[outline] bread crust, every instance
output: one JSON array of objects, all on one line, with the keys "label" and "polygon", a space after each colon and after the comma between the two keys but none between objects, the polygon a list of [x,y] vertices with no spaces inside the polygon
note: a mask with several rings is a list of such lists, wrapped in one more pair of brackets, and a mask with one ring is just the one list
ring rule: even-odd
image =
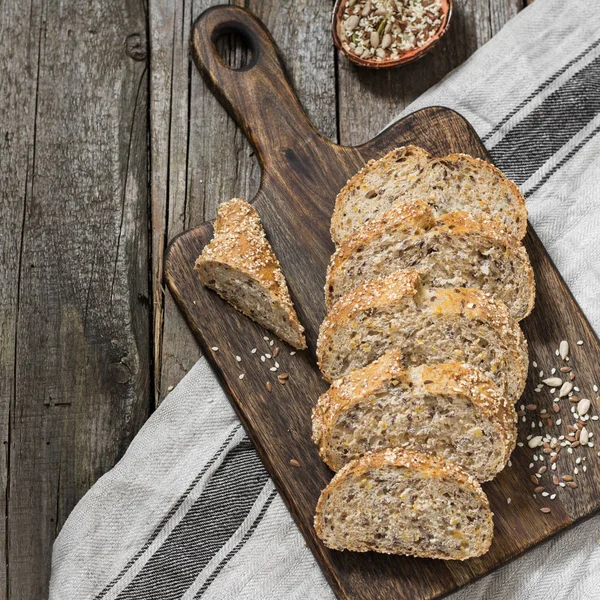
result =
[{"label": "bread crust", "polygon": [[[390,466],[418,470],[428,477],[441,479],[446,478],[452,479],[461,485],[472,490],[481,504],[481,510],[485,512],[489,528],[493,531],[493,517],[487,496],[483,491],[480,484],[471,476],[458,466],[430,454],[416,452],[399,448],[392,448],[377,452],[369,452],[362,457],[347,464],[337,473],[329,484],[322,492],[317,504],[314,524],[317,535],[322,539],[324,526],[322,516],[326,504],[333,490],[341,486],[347,478],[359,478],[370,470]],[[353,551],[374,551],[387,553],[367,542],[363,542],[360,548],[352,548]],[[492,536],[483,539],[478,555],[483,555],[488,551],[492,540]],[[446,559],[445,555],[433,552],[425,554],[411,555],[416,557]],[[464,560],[473,556],[465,556],[457,560]]]},{"label": "bread crust", "polygon": [[[369,160],[363,168],[349,180],[336,197],[334,210],[331,221],[330,231],[333,241],[337,245],[343,241],[340,233],[342,226],[343,213],[346,208],[346,204],[351,198],[351,196],[354,191],[363,187],[366,193],[368,191],[367,186],[364,185],[366,177],[371,173],[391,167],[397,162],[410,155],[415,156],[419,165],[424,165],[432,158],[430,154],[423,149],[413,145],[408,145],[393,149],[381,158]],[[417,173],[421,170],[422,166],[416,166]]]},{"label": "bread crust", "polygon": [[[338,330],[356,320],[358,316],[373,309],[388,306],[398,306],[405,301],[413,302],[416,310],[420,307],[421,301],[427,294],[427,290],[422,286],[419,271],[399,271],[387,277],[369,281],[353,290],[339,300],[321,324],[317,345],[317,357],[319,366],[326,380],[331,381],[326,350],[332,342],[333,337]],[[520,382],[519,397],[523,391],[526,381],[528,365],[528,356],[527,343],[519,326],[509,314],[505,305],[488,294],[478,289],[470,288],[444,288],[435,290],[433,301],[426,302],[425,310],[438,315],[464,315],[473,320],[481,320],[490,324],[503,340],[510,354]],[[513,402],[519,398],[510,398]]]},{"label": "bread crust", "polygon": [[[409,154],[416,157],[415,173],[408,176],[404,190],[399,190],[396,201],[400,202],[408,200],[425,199],[420,194],[419,185],[438,164],[451,172],[460,169],[460,162],[468,162],[474,171],[486,171],[499,180],[496,186],[498,196],[504,191],[511,200],[511,207],[514,214],[514,227],[510,227],[510,235],[521,241],[526,234],[528,213],[525,200],[515,183],[509,179],[497,168],[489,162],[463,153],[455,153],[439,158],[434,158],[422,148],[410,145],[395,149],[379,159],[369,161],[356,175],[352,177],[337,195],[330,230],[334,243],[339,247],[353,232],[343,233],[343,220],[346,212],[352,209],[351,202],[357,203],[355,196],[359,189],[367,194],[371,185],[367,185],[366,178],[371,175],[379,175],[382,179],[395,182],[394,173],[394,164]],[[495,215],[492,208],[483,198],[479,201],[481,213],[489,212],[489,218],[494,221],[494,227],[507,228]],[[469,207],[465,206],[464,210],[469,213]],[[378,211],[371,218],[376,218]],[[431,200],[435,200],[434,194]]]},{"label": "bread crust", "polygon": [[511,254],[522,264],[527,284],[526,312],[518,318],[525,318],[533,308],[535,300],[535,283],[533,271],[526,250],[519,241],[499,229],[497,221],[480,217],[476,217],[464,212],[449,213],[436,220],[431,209],[426,202],[418,200],[396,204],[392,209],[370,221],[360,228],[338,248],[332,256],[327,272],[325,294],[327,309],[331,310],[337,299],[337,283],[343,275],[344,266],[348,259],[386,234],[394,233],[400,231],[407,235],[418,236],[436,229],[440,232],[455,236],[474,233],[488,239],[492,244],[505,248],[507,253]]},{"label": "bread crust", "polygon": [[[215,237],[205,246],[194,267],[203,283],[209,287],[216,289],[212,283],[212,268],[216,265],[224,265],[243,274],[256,282],[266,291],[272,303],[282,307],[295,333],[294,338],[284,340],[300,350],[306,348],[306,342],[303,334],[304,330],[296,314],[280,264],[267,239],[258,214],[252,205],[242,198],[235,198],[219,206],[217,218],[214,224]],[[232,304],[249,318],[254,318],[241,308]]]},{"label": "bread crust", "polygon": [[517,417],[513,402],[500,392],[494,382],[476,368],[468,364],[456,362],[441,364],[430,364],[407,368],[402,364],[402,354],[400,349],[392,349],[372,363],[334,382],[329,390],[320,397],[312,415],[313,429],[313,441],[317,444],[321,458],[332,470],[336,470],[335,455],[330,452],[329,440],[332,429],[337,422],[341,414],[350,410],[366,398],[383,389],[392,381],[408,384],[415,395],[427,395],[442,396],[450,393],[469,398],[481,413],[483,417],[499,423],[504,449],[503,465],[507,462],[516,445],[516,423]]}]

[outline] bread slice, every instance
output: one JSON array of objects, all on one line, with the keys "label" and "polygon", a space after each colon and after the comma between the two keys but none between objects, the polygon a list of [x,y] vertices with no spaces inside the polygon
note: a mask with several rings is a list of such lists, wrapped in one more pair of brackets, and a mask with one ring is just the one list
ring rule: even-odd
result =
[{"label": "bread slice", "polygon": [[316,508],[315,531],[329,549],[363,552],[374,550],[381,553],[410,555],[416,557],[461,560],[483,555],[489,550],[493,536],[493,517],[488,500],[479,483],[459,467],[436,456],[396,448],[369,454],[348,464],[337,473],[321,495]]},{"label": "bread slice", "polygon": [[337,303],[321,325],[317,347],[317,358],[325,379],[333,381],[374,361],[391,348],[400,348],[405,366],[456,361],[471,364],[493,380],[501,392],[512,401],[517,401],[524,389],[528,370],[527,343],[516,321],[511,318],[505,305],[480,290],[460,288],[434,289],[423,286],[418,271],[399,271],[386,278],[370,281],[351,292]]},{"label": "bread slice", "polygon": [[337,197],[331,223],[331,236],[336,245],[341,244],[349,234],[374,216],[388,210],[401,195],[414,183],[419,173],[431,159],[430,154],[418,146],[408,145],[393,150],[378,160],[370,160],[363,169],[348,181]]},{"label": "bread slice", "polygon": [[479,481],[488,481],[504,468],[516,444],[516,414],[513,403],[500,393],[495,384],[478,369],[463,363],[430,364],[404,368],[400,349],[392,349],[376,361],[336,381],[328,391],[320,397],[313,413],[313,439],[319,448],[321,458],[335,471],[369,451],[377,451],[392,447],[399,447],[436,454],[462,467]]},{"label": "bread slice", "polygon": [[331,223],[331,235],[337,246],[343,243],[352,232],[369,220],[386,211],[397,201],[424,200],[432,209],[436,217],[452,212],[461,211],[486,215],[497,220],[505,231],[520,240],[525,236],[527,222],[527,211],[524,199],[515,184],[504,176],[502,172],[489,163],[465,154],[452,154],[443,158],[432,159],[426,151],[414,146],[406,146],[392,151],[379,160],[369,162],[358,174],[353,177],[337,196]]},{"label": "bread slice", "polygon": [[384,276],[401,269],[416,269],[422,272],[425,283],[433,287],[468,287],[479,288],[494,295],[506,304],[512,316],[518,320],[527,316],[533,308],[535,292],[533,272],[525,249],[515,238],[502,234],[492,221],[462,212],[450,213],[436,220],[430,207],[421,200],[411,203],[401,203],[358,229],[334,254],[328,269],[325,291],[328,310],[342,296],[368,280]]},{"label": "bread slice", "polygon": [[527,225],[527,211],[525,201],[517,186],[498,169],[486,161],[464,154],[452,154],[445,157],[430,161],[400,200],[425,200],[432,208],[436,216],[457,211],[463,211],[478,215],[488,216],[500,223],[505,232],[520,240],[525,236]]},{"label": "bread slice", "polygon": [[306,348],[304,329],[300,323],[293,306],[286,282],[279,263],[268,241],[256,210],[245,199],[236,198],[220,205],[214,227],[215,236],[203,250],[201,256],[196,260],[195,269],[203,283],[214,290],[237,309],[294,347],[300,349]]}]

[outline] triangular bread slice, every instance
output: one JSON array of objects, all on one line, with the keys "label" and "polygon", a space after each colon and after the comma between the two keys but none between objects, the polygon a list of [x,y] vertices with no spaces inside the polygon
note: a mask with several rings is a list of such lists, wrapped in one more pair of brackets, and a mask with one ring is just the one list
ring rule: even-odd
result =
[{"label": "triangular bread slice", "polygon": [[436,456],[396,448],[366,455],[348,464],[337,473],[321,495],[316,508],[315,532],[328,548],[361,552],[372,551],[390,554],[400,554],[426,558],[461,560],[483,555],[489,550],[493,536],[493,517],[488,500],[479,483],[459,467]]},{"label": "triangular bread slice", "polygon": [[423,200],[431,207],[436,217],[452,212],[462,211],[494,218],[503,230],[520,240],[524,237],[527,225],[527,211],[524,198],[514,183],[504,176],[502,172],[488,162],[465,154],[452,154],[442,158],[432,159],[427,152],[414,146],[406,146],[392,151],[378,160],[369,162],[358,174],[353,177],[337,196],[331,223],[331,235],[336,245],[340,245],[360,226],[391,208],[394,203],[409,200]]},{"label": "triangular bread slice", "polygon": [[495,384],[478,369],[463,363],[428,364],[409,368],[404,368],[400,349],[392,349],[376,361],[336,381],[327,392],[320,397],[313,413],[313,439],[319,448],[321,457],[334,471],[369,451],[377,451],[392,447],[399,447],[436,454],[460,466],[481,482],[490,480],[504,468],[516,444],[516,414],[513,403],[500,393]]},{"label": "triangular bread slice", "polygon": [[516,321],[511,318],[505,305],[480,290],[461,288],[434,289],[423,286],[418,271],[399,271],[386,278],[370,281],[354,290],[340,300],[322,323],[317,344],[317,355],[320,367],[326,380],[333,381],[374,361],[391,348],[400,348],[405,366],[458,361],[471,364],[493,380],[501,392],[515,403],[524,391],[528,367],[527,343]]},{"label": "triangular bread slice", "polygon": [[395,270],[416,269],[422,272],[425,284],[435,287],[470,287],[483,289],[503,301],[514,318],[521,320],[531,312],[534,303],[535,289],[533,272],[525,249],[515,238],[502,234],[493,221],[461,212],[450,213],[436,219],[430,207],[421,201],[400,204],[362,226],[333,254],[328,270],[325,291],[328,310],[342,296],[366,281],[391,274]]},{"label": "triangular bread slice", "polygon": [[376,215],[388,210],[401,195],[414,183],[419,173],[431,159],[430,154],[418,146],[408,145],[393,150],[380,159],[369,161],[361,171],[351,178],[337,196],[330,229],[333,241],[338,245],[342,243],[350,233]]},{"label": "triangular bread slice", "polygon": [[256,210],[245,199],[236,198],[220,205],[214,227],[215,237],[204,248],[200,257],[196,260],[195,269],[203,283],[214,290],[234,307],[294,347],[300,349],[306,348],[304,330],[295,312],[286,282],[279,263],[268,241]]}]

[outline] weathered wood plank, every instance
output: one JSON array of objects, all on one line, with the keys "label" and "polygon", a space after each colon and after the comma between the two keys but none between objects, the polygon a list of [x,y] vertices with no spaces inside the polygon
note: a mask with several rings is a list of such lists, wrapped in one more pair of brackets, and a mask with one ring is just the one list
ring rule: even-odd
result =
[{"label": "weathered wood plank", "polygon": [[[144,54],[146,22],[143,4],[139,0],[94,2],[50,7],[40,1],[30,6],[11,0],[2,5],[2,41],[9,30],[8,46],[0,46],[1,65],[10,60],[9,69],[2,69],[14,96],[8,106],[0,105],[1,134],[9,152],[1,152],[0,181],[10,183],[10,197],[3,201],[1,269],[9,271],[8,289],[2,281],[3,341],[1,364],[15,374],[11,392],[2,382],[2,419],[10,405],[9,469],[7,518],[8,580],[6,597],[10,600],[38,600],[47,596],[52,541],[75,504],[100,475],[113,466],[149,413],[150,318],[148,293],[147,74]],[[11,63],[16,51],[20,61]],[[10,334],[4,342],[4,327]]]},{"label": "weathered wood plank", "polygon": [[[151,68],[153,73],[151,89],[153,239],[153,275],[155,314],[155,357],[157,402],[163,398],[171,386],[176,384],[200,356],[198,347],[168,293],[165,298],[161,284],[163,255],[166,241],[181,232],[214,217],[218,204],[234,196],[252,197],[258,187],[260,174],[250,146],[204,83],[189,59],[189,33],[194,20],[206,7],[223,2],[202,0],[193,4],[187,0],[153,0],[150,11],[152,38]],[[330,5],[316,0],[283,3],[279,0],[262,1],[252,0],[248,5],[267,25],[280,46],[301,101],[318,128],[332,140],[336,135],[335,79],[334,57],[329,30]]]},{"label": "weathered wood plank", "polygon": [[452,70],[461,64],[478,48],[486,42],[513,16],[522,8],[522,0],[505,0],[501,2],[472,1],[468,2],[454,2],[454,11],[449,31],[441,41],[429,54],[412,64],[382,72],[358,67],[347,60],[342,54],[338,53],[339,69],[338,90],[340,143],[347,145],[356,145],[364,142],[372,137],[387,125],[408,105]]},{"label": "weathered wood plank", "polygon": [[30,185],[29,172],[32,156],[35,115],[36,80],[42,16],[40,4],[33,2],[30,6],[24,2],[4,1],[0,3],[0,71],[3,75],[0,84],[0,320],[0,565],[0,598],[8,598],[6,527],[8,487],[9,439],[9,420],[15,397],[16,333],[18,314],[23,219],[26,193]]}]

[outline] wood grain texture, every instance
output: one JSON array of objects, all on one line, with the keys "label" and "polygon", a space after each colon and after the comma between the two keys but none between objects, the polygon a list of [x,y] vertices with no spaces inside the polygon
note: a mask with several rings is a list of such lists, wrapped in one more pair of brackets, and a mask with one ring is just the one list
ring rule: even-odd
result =
[{"label": "wood grain texture", "polygon": [[[215,217],[217,206],[235,196],[252,198],[259,186],[260,172],[252,149],[231,118],[227,115],[190,62],[189,49],[190,33],[194,19],[207,7],[224,3],[219,0],[152,0],[150,7],[150,29],[152,33],[151,92],[153,279],[156,402],[160,401],[172,387],[185,375],[200,356],[200,350],[169,294],[165,295],[162,285],[162,260],[167,241],[183,231]],[[279,0],[253,1],[232,3],[246,5],[265,22],[277,39],[306,110],[319,130],[330,139],[336,139],[335,59],[329,32],[330,4],[319,0],[301,0],[290,2]],[[233,62],[241,60],[237,44],[224,43],[225,57]]]},{"label": "wood grain texture", "polygon": [[432,51],[414,63],[398,69],[392,69],[382,73],[358,67],[344,58],[342,53],[338,53],[339,69],[338,93],[340,143],[346,145],[360,144],[374,136],[391,122],[407,106],[451,71],[462,63],[493,36],[502,26],[522,8],[522,0],[507,0],[503,2],[455,2],[450,29]]},{"label": "wood grain texture", "polygon": [[0,109],[0,169],[2,216],[0,223],[0,324],[0,382],[3,485],[2,502],[8,528],[1,540],[0,597],[12,600],[36,600],[47,597],[52,542],[72,508],[97,478],[114,465],[149,413],[150,323],[148,292],[147,87],[145,52],[146,17],[142,1],[112,1],[62,4],[51,8],[46,2],[3,2],[0,12],[0,65],[3,75]]},{"label": "wood grain texture", "polygon": [[[485,485],[495,516],[495,539],[488,555],[460,563],[328,551],[315,536],[311,520],[319,493],[331,477],[310,438],[310,412],[320,394],[327,388],[315,365],[314,353],[318,327],[325,313],[322,287],[327,263],[333,247],[327,230],[336,192],[364,162],[404,143],[418,143],[437,156],[459,151],[490,159],[473,130],[460,116],[446,109],[432,108],[410,115],[362,146],[352,148],[337,146],[318,134],[296,100],[283,71],[282,61],[268,32],[242,10],[208,10],[195,26],[194,55],[209,85],[251,141],[264,170],[260,189],[253,200],[288,280],[300,318],[306,327],[309,351],[292,356],[285,350],[277,357],[282,369],[291,374],[287,386],[278,386],[275,376],[249,350],[254,347],[265,353],[269,347],[262,338],[265,332],[201,285],[193,270],[193,262],[213,234],[210,223],[178,236],[168,250],[164,271],[170,288],[230,396],[236,410],[336,594],[343,599],[428,599],[437,597],[484,574],[600,507],[599,460],[591,447],[582,451],[587,458],[588,472],[581,475],[579,491],[559,490],[557,499],[550,504],[543,498],[533,499],[529,484],[531,451],[526,445],[513,453],[512,467],[504,470],[495,481]],[[600,355],[600,344],[533,231],[529,230],[525,242],[536,273],[538,292],[536,309],[522,324],[535,360],[542,365],[556,365],[555,349],[567,330],[572,340],[581,339],[586,352],[572,351],[581,389],[590,389]],[[254,42],[258,59],[243,70],[231,70],[215,56],[211,39],[223,27],[235,27]],[[537,403],[550,410],[552,396],[535,394],[533,365],[522,403]],[[561,456],[560,473],[572,472],[577,454]],[[555,435],[565,434],[569,404],[560,405],[565,424],[552,430]],[[520,424],[520,440],[531,432],[529,420]],[[264,387],[266,379],[273,379],[274,393],[268,394]],[[553,507],[549,516],[539,512],[544,504]],[[300,461],[301,468],[290,467],[291,458]],[[540,481],[551,487],[549,472]],[[234,356],[244,357],[239,364]]]}]

